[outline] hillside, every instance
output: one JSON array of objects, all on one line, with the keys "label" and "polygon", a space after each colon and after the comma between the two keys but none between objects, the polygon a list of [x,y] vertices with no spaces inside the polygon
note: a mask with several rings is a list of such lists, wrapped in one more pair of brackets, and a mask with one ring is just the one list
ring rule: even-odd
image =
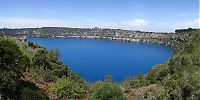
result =
[{"label": "hillside", "polygon": [[43,27],[41,28],[29,28],[15,29],[11,29],[3,28],[5,29],[0,29],[0,32],[10,35],[15,36],[21,36],[40,37],[51,37],[70,38],[92,38],[103,39],[120,40],[127,41],[140,42],[138,41],[143,42],[156,43],[170,45],[172,40],[173,40],[174,34],[172,33],[168,33],[150,32],[145,32],[128,30],[116,29],[111,29],[93,28],[76,28],[58,27]]},{"label": "hillside", "polygon": [[[47,50],[36,43],[24,41],[21,41],[14,37],[3,35],[1,32],[0,37],[0,73],[1,71],[0,80],[0,98],[3,99],[32,100],[44,100],[49,99],[49,95],[47,91],[50,85],[55,81],[61,78],[66,79],[71,82],[76,83],[75,85],[82,85],[84,81],[76,74],[72,72],[71,71],[67,65],[60,61],[58,52],[54,50]],[[82,94],[86,91],[81,91]],[[79,89],[83,89],[83,86],[82,88]]]},{"label": "hillside", "polygon": [[183,30],[181,31],[177,31],[176,35],[177,34],[179,34],[184,40],[181,42],[179,42],[175,45],[179,48],[177,49],[176,49],[175,53],[167,62],[163,64],[157,65],[151,69],[151,71],[146,74],[138,76],[137,78],[125,82],[125,87],[129,87],[129,88],[126,94],[128,99],[165,99],[186,100],[199,100],[200,98],[200,30]]},{"label": "hillside", "polygon": [[[27,35],[26,32],[28,32],[28,36],[32,36],[32,34],[37,29],[16,29],[16,31],[6,29],[6,30],[2,31],[7,34],[12,34],[13,36],[8,36],[4,34],[0,33],[0,72],[2,73],[0,77],[0,99],[35,100],[60,99],[87,99],[94,100],[99,99],[104,100],[108,100],[112,99],[117,100],[122,100],[126,99],[129,100],[148,99],[146,100],[164,99],[199,100],[200,98],[200,30],[194,29],[177,30],[175,34],[171,35],[167,40],[169,40],[171,46],[175,48],[174,54],[166,63],[157,65],[152,68],[151,71],[146,74],[142,74],[132,79],[123,81],[122,83],[114,83],[110,77],[101,82],[97,82],[93,84],[89,84],[84,80],[77,74],[72,72],[68,66],[61,61],[60,61],[58,52],[54,50],[48,50],[40,46],[36,43],[31,42],[27,41],[21,41],[13,37],[20,34],[21,35]],[[155,34],[153,33],[145,33],[144,37],[148,34]],[[56,31],[55,29],[50,31]],[[37,30],[44,29],[42,28]],[[122,34],[124,34],[122,30]],[[161,39],[159,35],[159,39]]]}]

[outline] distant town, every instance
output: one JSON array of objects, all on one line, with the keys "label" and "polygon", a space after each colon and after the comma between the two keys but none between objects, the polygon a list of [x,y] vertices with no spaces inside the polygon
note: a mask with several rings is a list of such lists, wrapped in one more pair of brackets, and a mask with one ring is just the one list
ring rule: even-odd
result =
[{"label": "distant town", "polygon": [[[172,33],[151,32],[134,31],[130,30],[114,29],[110,29],[96,28],[98,27],[92,28],[77,28],[59,27],[43,27],[41,28],[30,28],[12,29],[6,28],[0,29],[0,32],[10,35],[18,37],[21,41],[22,40],[26,39],[26,37],[39,37],[43,38],[47,37],[56,38],[90,38],[101,39],[118,40],[134,42],[140,42],[153,43],[157,43],[167,45],[172,45],[176,42],[185,40],[184,39],[183,36],[178,34]],[[184,30],[176,30],[176,33],[177,33],[180,31],[186,31]]]}]

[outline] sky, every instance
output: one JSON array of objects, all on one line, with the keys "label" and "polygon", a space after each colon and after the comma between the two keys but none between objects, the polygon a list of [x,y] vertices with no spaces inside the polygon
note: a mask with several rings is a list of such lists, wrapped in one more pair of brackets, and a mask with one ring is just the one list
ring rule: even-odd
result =
[{"label": "sky", "polygon": [[96,27],[103,28],[125,29],[132,30],[148,31],[161,32],[174,32],[176,29],[193,27],[191,28],[199,28],[199,9],[199,0],[0,0],[0,28],[23,28],[46,27],[71,27],[88,28],[92,28]]}]

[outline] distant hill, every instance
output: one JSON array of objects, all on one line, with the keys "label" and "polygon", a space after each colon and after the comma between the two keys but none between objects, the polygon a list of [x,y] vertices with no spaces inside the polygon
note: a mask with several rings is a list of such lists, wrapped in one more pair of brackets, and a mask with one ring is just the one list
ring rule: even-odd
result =
[{"label": "distant hill", "polygon": [[2,32],[9,35],[16,36],[20,36],[22,35],[34,37],[53,37],[72,38],[93,38],[104,39],[119,40],[130,41],[143,42],[147,42],[165,44],[170,45],[171,43],[171,41],[174,35],[173,33],[167,33],[149,32],[145,32],[128,30],[116,29],[111,29],[93,28],[76,28],[58,27],[43,27],[41,28],[29,28],[15,29],[11,29],[3,28],[5,29],[0,29],[0,32]]}]

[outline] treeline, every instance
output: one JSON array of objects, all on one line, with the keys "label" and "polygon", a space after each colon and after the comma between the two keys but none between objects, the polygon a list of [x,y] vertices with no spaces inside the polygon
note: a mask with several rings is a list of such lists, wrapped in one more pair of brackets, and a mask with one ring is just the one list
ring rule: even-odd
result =
[{"label": "treeline", "polygon": [[188,33],[199,29],[189,28],[187,29],[179,29],[175,30],[175,33],[181,33],[188,32]]},{"label": "treeline", "polygon": [[176,35],[177,34],[170,33],[152,32],[146,32],[127,30],[117,29],[91,28],[76,28],[58,27],[44,27],[40,28],[27,28],[15,29],[11,29],[3,28],[5,29],[0,29],[0,32],[10,35],[15,36],[21,36],[40,37],[50,37],[69,38],[93,38],[100,39],[119,40],[133,42],[138,42],[153,43],[157,43],[165,45],[173,45],[174,38]]},{"label": "treeline", "polygon": [[[152,33],[153,34],[156,32],[146,32],[136,31],[128,30],[116,29],[98,28],[77,28],[59,27],[44,27],[40,28],[28,28],[12,29],[6,28],[0,29],[0,32],[11,35],[15,36],[22,35],[32,36],[43,37],[50,37],[57,36],[61,35],[66,37],[69,36],[92,36],[109,37],[117,37],[128,38],[126,37],[134,38],[134,35],[140,35],[136,37],[146,36],[143,38],[148,38],[148,35],[150,38]],[[170,37],[170,34],[160,33],[157,32],[156,34],[165,34],[167,36],[169,35]]]}]

